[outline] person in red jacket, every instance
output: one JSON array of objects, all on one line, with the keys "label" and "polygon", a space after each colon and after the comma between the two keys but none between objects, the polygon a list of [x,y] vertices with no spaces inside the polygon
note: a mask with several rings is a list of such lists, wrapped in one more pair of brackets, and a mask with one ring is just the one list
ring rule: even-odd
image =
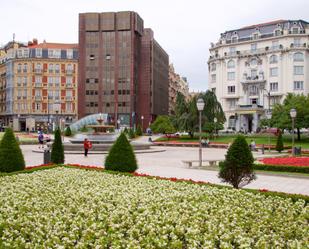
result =
[{"label": "person in red jacket", "polygon": [[91,149],[92,145],[90,141],[86,138],[84,140],[84,155],[86,158],[88,154],[88,150]]}]

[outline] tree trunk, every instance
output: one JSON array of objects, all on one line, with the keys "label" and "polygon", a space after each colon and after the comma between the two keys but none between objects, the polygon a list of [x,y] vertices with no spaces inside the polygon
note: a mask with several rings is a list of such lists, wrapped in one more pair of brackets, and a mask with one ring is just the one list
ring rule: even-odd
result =
[{"label": "tree trunk", "polygon": [[300,134],[300,130],[301,129],[297,128],[297,140],[300,141],[301,139]]}]

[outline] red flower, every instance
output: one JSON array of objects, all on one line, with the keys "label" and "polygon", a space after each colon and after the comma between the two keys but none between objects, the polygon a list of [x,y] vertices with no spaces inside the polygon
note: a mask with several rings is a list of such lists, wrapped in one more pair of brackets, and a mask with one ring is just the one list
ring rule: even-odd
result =
[{"label": "red flower", "polygon": [[267,164],[272,165],[282,165],[293,166],[308,167],[309,165],[309,157],[288,157],[284,158],[265,158],[261,160],[260,161],[267,165]]}]

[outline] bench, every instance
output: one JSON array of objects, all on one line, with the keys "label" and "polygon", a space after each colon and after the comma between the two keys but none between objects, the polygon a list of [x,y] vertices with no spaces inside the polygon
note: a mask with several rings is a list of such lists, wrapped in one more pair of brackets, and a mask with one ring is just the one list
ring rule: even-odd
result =
[{"label": "bench", "polygon": [[[217,166],[217,162],[219,162],[219,160],[202,160],[202,167],[203,166]],[[190,168],[194,165],[192,164],[197,164],[198,167],[199,165],[199,160],[186,160],[182,161],[184,163],[184,165],[189,167]],[[203,163],[207,163],[207,165],[203,164]]]}]

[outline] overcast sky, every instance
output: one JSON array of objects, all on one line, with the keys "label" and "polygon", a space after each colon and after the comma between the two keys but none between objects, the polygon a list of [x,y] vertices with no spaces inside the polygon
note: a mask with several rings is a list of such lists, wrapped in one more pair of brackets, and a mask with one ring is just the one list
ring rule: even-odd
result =
[{"label": "overcast sky", "polygon": [[169,55],[170,63],[174,64],[176,72],[188,79],[190,90],[205,91],[208,86],[207,60],[209,56],[209,50],[210,42],[216,42],[220,34],[227,30],[239,28],[245,26],[281,19],[301,19],[309,21],[309,0],[295,0],[291,1],[281,0],[217,0],[213,1],[199,0],[153,0],[149,1],[145,0],[52,0],[48,1],[40,0],[10,0],[1,2],[0,37],[0,45],[2,46],[12,39],[14,32],[18,41],[27,41],[37,37],[41,43],[44,39],[48,42],[78,43],[78,13],[85,12],[97,12],[130,10],[138,12],[144,21],[144,26],[153,29],[156,39]]}]

